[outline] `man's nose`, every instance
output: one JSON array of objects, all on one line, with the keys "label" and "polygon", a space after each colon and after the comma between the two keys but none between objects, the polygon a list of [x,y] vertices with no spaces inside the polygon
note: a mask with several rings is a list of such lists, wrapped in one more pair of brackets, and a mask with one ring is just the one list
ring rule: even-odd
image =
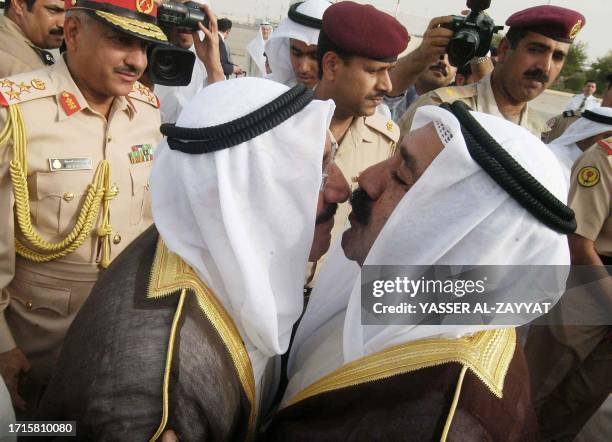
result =
[{"label": "man's nose", "polygon": [[389,93],[392,89],[392,84],[387,70],[383,70],[379,75],[378,77],[377,86],[377,90],[384,93]]},{"label": "man's nose", "polygon": [[301,73],[307,73],[309,70],[309,61],[307,57],[302,57],[299,59],[298,68],[298,72]]},{"label": "man's nose", "polygon": [[365,191],[372,200],[377,200],[384,191],[390,177],[390,167],[394,159],[393,157],[376,164],[364,170],[358,177],[358,186]]},{"label": "man's nose", "polygon": [[551,67],[553,62],[552,55],[553,54],[546,54],[540,59],[538,67],[545,73],[548,75],[550,72]]},{"label": "man's nose", "polygon": [[125,63],[137,69],[143,73],[147,66],[147,62],[146,45],[142,45],[140,42],[135,42],[125,59]]},{"label": "man's nose", "polygon": [[331,164],[328,170],[328,178],[324,190],[324,198],[326,203],[342,203],[348,200],[350,193],[350,188],[346,179],[338,167],[334,164]]}]

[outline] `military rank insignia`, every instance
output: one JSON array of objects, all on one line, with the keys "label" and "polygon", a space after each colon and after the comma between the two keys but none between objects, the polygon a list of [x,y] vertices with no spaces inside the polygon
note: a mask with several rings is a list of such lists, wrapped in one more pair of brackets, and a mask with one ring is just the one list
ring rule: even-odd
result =
[{"label": "military rank insignia", "polygon": [[577,176],[578,181],[581,186],[586,187],[592,187],[598,184],[600,180],[600,172],[596,167],[588,166],[580,169]]},{"label": "military rank insignia", "polygon": [[81,109],[80,104],[79,104],[75,95],[66,91],[60,92],[59,102],[66,115],[69,116],[75,113]]},{"label": "military rank insignia", "polygon": [[144,144],[132,146],[131,151],[128,155],[129,155],[130,163],[134,164],[139,163],[148,162],[152,161],[154,157],[153,150],[153,146],[150,144]]}]

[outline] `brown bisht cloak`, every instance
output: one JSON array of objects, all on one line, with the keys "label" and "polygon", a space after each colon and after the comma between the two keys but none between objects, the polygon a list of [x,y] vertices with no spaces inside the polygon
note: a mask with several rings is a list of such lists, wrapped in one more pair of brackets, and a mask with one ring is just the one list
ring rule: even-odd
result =
[{"label": "brown bisht cloak", "polygon": [[160,434],[163,428],[174,429],[182,441],[238,441],[247,439],[253,434],[255,421],[254,404],[255,388],[250,360],[234,324],[212,292],[178,256],[168,251],[154,226],[145,232],[118,257],[100,279],[70,328],[57,366],[38,413],[39,420],[76,420],[78,440],[111,440],[144,441]]},{"label": "brown bisht cloak", "polygon": [[537,425],[530,398],[529,379],[522,349],[517,343],[514,328],[481,332],[469,337],[453,340],[434,339],[412,342],[387,349],[346,364],[303,390],[273,418],[262,439],[268,441],[441,441],[517,441],[524,442],[537,440]]}]

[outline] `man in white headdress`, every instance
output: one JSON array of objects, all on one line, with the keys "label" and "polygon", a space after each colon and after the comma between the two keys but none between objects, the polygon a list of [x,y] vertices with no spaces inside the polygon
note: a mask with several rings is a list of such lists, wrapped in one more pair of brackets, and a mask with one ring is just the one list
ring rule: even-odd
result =
[{"label": "man in white headdress", "polygon": [[[242,440],[254,433],[258,411],[264,409],[276,386],[275,357],[287,351],[292,329],[303,310],[303,284],[307,259],[317,260],[329,247],[334,205],[348,199],[349,187],[334,163],[328,128],[334,107],[332,101],[312,101],[312,92],[302,85],[291,89],[272,81],[248,77],[214,84],[204,89],[184,109],[176,125],[161,126],[168,137],[155,152],[162,166],[154,169],[151,179],[154,226],[141,236],[105,275],[75,322],[64,345],[58,370],[48,390],[38,417],[48,419],[76,420],[82,440],[102,434],[112,439],[135,440],[156,439],[168,425],[183,440]],[[240,99],[242,107],[231,106]]]},{"label": "man in white headdress", "polygon": [[319,82],[318,69],[318,64],[316,55],[318,39],[322,24],[323,13],[332,3],[327,0],[307,0],[295,3],[290,7],[287,18],[283,20],[266,45],[265,51],[272,71],[271,79],[290,86],[300,83],[312,88]]},{"label": "man in white headdress", "polygon": [[563,167],[564,174],[569,188],[571,170],[574,162],[590,147],[599,141],[607,138],[612,135],[612,108],[608,107],[598,107],[584,111],[579,119],[575,122],[558,138],[548,145]]},{"label": "man in white headdress", "polygon": [[[499,142],[495,156],[507,165],[510,175],[525,177],[525,171],[540,182],[524,192],[551,207],[547,214],[523,207],[528,198],[513,196],[484,165],[470,154],[484,145],[478,135],[466,143],[468,127],[444,109],[428,106],[417,110],[411,132],[405,137],[397,155],[364,171],[359,178],[360,189],[354,193],[350,229],[343,235],[342,248],[334,247],[322,270],[293,342],[288,365],[289,384],[265,440],[406,440],[460,440],[493,440],[520,441],[537,439],[537,429],[529,395],[528,375],[521,347],[517,343],[514,328],[491,329],[492,325],[362,325],[360,268],[351,259],[362,265],[451,265],[455,266],[494,265],[569,265],[568,246],[564,234],[576,227],[571,211],[559,201],[567,192],[559,167],[540,167],[556,161],[548,148],[526,130],[497,117],[464,110]],[[518,280],[505,280],[498,296],[507,299]],[[535,288],[532,300],[555,298],[557,294]],[[417,267],[408,267],[407,274],[416,280],[421,276]]]},{"label": "man in white headdress", "polygon": [[265,21],[260,24],[260,25],[257,35],[247,44],[246,49],[248,56],[248,61],[247,74],[250,76],[262,77],[263,78],[267,77],[266,63],[265,46],[270,37],[273,32],[273,27],[269,22]]}]

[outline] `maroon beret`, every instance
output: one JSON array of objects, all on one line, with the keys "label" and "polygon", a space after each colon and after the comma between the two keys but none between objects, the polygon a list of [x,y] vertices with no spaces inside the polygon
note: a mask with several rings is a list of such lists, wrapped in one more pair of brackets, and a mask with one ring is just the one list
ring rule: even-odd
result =
[{"label": "maroon beret", "polygon": [[355,55],[380,60],[389,60],[396,59],[398,55],[406,49],[410,38],[407,30],[393,17],[381,11],[370,5],[359,4],[351,1],[344,1],[333,4],[326,9],[323,15],[321,36],[327,39],[340,50],[350,55]]},{"label": "maroon beret", "polygon": [[586,24],[585,17],[578,12],[562,7],[550,5],[543,5],[529,8],[518,12],[510,16],[507,20],[505,24],[512,28],[523,29],[539,33],[555,40],[570,43],[572,42],[582,27]]}]

